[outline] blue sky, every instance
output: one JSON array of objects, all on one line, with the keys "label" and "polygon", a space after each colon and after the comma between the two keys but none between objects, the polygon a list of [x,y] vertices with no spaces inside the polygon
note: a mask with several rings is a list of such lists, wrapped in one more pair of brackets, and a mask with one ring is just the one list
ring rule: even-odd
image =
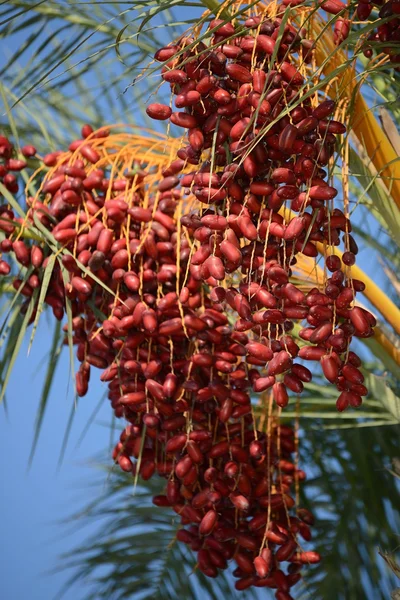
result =
[{"label": "blue sky", "polygon": [[[105,424],[110,422],[110,409],[105,403],[96,419],[100,424],[92,424],[78,449],[76,443],[94,408],[104,391],[96,378],[92,378],[90,395],[80,401],[68,448],[62,466],[57,468],[62,440],[73,400],[72,386],[69,380],[69,359],[67,351],[63,351],[49,399],[48,407],[35,457],[31,469],[27,470],[28,460],[33,438],[33,430],[44,373],[40,365],[48,352],[52,329],[43,322],[33,346],[30,357],[26,358],[27,344],[23,348],[12,375],[7,395],[8,403],[7,416],[2,409],[0,420],[0,467],[2,490],[0,498],[1,528],[1,597],[5,600],[51,600],[66,579],[66,571],[52,576],[45,573],[59,564],[58,555],[79,544],[90,531],[86,529],[67,536],[68,528],[60,522],[86,503],[93,492],[87,483],[95,474],[94,466],[89,466],[96,456],[107,448],[109,433]],[[77,598],[71,590],[65,595],[66,600]]]}]

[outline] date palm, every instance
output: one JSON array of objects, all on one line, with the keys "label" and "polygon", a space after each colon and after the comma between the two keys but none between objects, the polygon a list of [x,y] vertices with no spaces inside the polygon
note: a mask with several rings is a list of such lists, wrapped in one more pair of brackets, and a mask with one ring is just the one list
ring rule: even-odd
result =
[{"label": "date palm", "polygon": [[[399,106],[400,75],[383,61],[365,59],[359,40],[371,30],[371,24],[356,24],[350,36],[338,47],[333,44],[332,24],[339,17],[326,16],[312,20],[313,37],[318,41],[315,60],[321,81],[347,101],[347,120],[352,124],[347,162],[333,166],[335,180],[340,183],[344,173],[349,176],[351,211],[355,211],[353,228],[362,244],[362,270],[357,266],[357,278],[367,282],[363,303],[375,313],[378,323],[375,337],[359,341],[370,393],[360,410],[339,415],[333,409],[335,397],[317,376],[299,405],[292,400],[282,418],[298,422],[300,433],[300,460],[309,476],[303,492],[305,501],[317,514],[316,545],[325,558],[320,567],[311,569],[297,595],[301,598],[385,599],[396,586],[396,557],[391,555],[398,546],[399,519],[395,509],[399,499],[400,349],[399,281],[396,275],[399,266],[400,218]],[[82,3],[71,0],[32,2],[13,0],[0,8],[0,35],[5,48],[11,48],[0,73],[4,133],[14,138],[17,147],[32,142],[42,154],[64,147],[79,135],[80,127],[86,122],[97,128],[112,122],[128,124],[144,148],[149,135],[142,127],[167,131],[149,119],[145,111],[158,86],[157,66],[150,61],[158,47],[203,24],[214,12],[227,22],[235,12],[249,10],[230,1],[222,6],[215,0],[187,1],[99,2]],[[112,471],[105,495],[92,490],[93,498],[80,519],[107,519],[101,532],[67,557],[67,566],[72,567],[71,585],[84,581],[89,584],[81,596],[89,598],[162,598],[239,597],[229,573],[213,581],[200,574],[190,553],[174,539],[180,523],[166,510],[153,508],[150,497],[162,489],[162,482],[139,482],[132,497],[132,477]],[[0,373],[3,399],[7,393],[7,384],[25,335],[33,339],[35,330],[20,313],[18,296],[6,277],[2,279],[3,308]],[[50,359],[43,373],[43,390],[38,407],[34,451],[58,362],[64,354],[62,326],[55,325]],[[313,287],[315,271],[307,261],[299,262],[294,277],[307,288]],[[0,183],[5,202],[26,210],[22,197],[12,197]],[[31,228],[32,234],[42,240],[44,233],[37,226]],[[263,11],[263,1],[253,2],[253,11]],[[375,265],[379,265],[383,274],[375,281]],[[257,593],[246,591],[246,597],[257,597]],[[379,547],[388,560],[379,559]],[[261,407],[254,407],[263,419]]]}]

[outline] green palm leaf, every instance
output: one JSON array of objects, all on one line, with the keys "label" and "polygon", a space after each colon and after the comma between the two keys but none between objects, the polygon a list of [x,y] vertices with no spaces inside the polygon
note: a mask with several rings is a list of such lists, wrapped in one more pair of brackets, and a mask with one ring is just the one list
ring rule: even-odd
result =
[{"label": "green palm leaf", "polygon": [[[73,584],[87,587],[80,597],[90,600],[98,599],[121,600],[126,598],[155,599],[160,600],[185,598],[218,600],[221,596],[240,599],[240,594],[234,591],[231,577],[227,575],[211,581],[195,568],[195,556],[174,538],[179,527],[179,518],[169,510],[156,508],[151,502],[152,495],[159,493],[163,486],[163,481],[152,480],[138,486],[133,497],[133,477],[113,470],[108,479],[108,489],[81,512],[68,521],[68,525],[80,528],[85,523],[97,522],[101,519],[104,525],[79,548],[75,548],[62,558],[63,568],[72,569],[72,575],[59,597]],[[257,597],[255,593],[249,592],[248,598]]]},{"label": "green palm leaf", "polygon": [[[302,422],[300,464],[307,469],[309,477],[304,486],[302,504],[313,510],[317,517],[313,543],[325,558],[318,568],[309,568],[296,596],[302,599],[347,600],[385,600],[389,591],[395,587],[395,578],[378,554],[379,547],[396,549],[400,520],[396,507],[400,493],[395,479],[385,466],[398,454],[398,432],[393,428],[353,429],[349,431],[325,430],[322,418],[310,428],[308,422]],[[97,498],[68,522],[69,527],[101,522],[101,526],[79,548],[74,548],[61,559],[64,568],[72,569],[72,575],[64,591],[78,583],[84,599],[107,598],[118,600],[124,598],[153,598],[177,600],[181,598],[214,598],[222,594],[228,598],[244,597],[234,592],[234,577],[223,571],[221,580],[209,580],[194,570],[194,555],[182,544],[173,541],[179,525],[179,518],[168,509],[155,508],[151,503],[152,494],[162,493],[165,482],[159,479],[141,482],[132,496],[132,475],[113,471],[108,479],[108,488],[104,494],[93,494]],[[269,598],[268,590],[245,591],[245,598]],[[104,475],[99,482],[99,492],[104,483]]]}]

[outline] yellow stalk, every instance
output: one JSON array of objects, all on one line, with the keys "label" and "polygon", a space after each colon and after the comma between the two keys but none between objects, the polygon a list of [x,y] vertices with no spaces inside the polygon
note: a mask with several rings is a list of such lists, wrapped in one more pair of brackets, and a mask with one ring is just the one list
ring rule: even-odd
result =
[{"label": "yellow stalk", "polygon": [[384,333],[377,325],[374,329],[374,338],[382,347],[391,358],[400,366],[400,349],[395,347],[394,345]]},{"label": "yellow stalk", "polygon": [[354,113],[356,116],[352,128],[353,131],[360,141],[381,177],[386,187],[397,205],[400,209],[400,161],[390,142],[374,116],[367,106],[365,101],[361,94],[357,94],[355,104],[355,109]]}]

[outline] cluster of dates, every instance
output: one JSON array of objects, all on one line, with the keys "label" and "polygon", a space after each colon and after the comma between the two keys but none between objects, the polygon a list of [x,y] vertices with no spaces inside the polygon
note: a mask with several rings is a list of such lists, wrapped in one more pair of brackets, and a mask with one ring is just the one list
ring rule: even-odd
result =
[{"label": "cluster of dates", "polygon": [[[237,590],[253,586],[276,588],[276,600],[291,600],[290,589],[300,580],[301,565],[320,561],[318,553],[303,550],[299,538],[311,541],[312,514],[296,506],[295,487],[306,476],[296,465],[294,431],[271,416],[266,433],[256,429],[250,394],[270,390],[278,408],[286,407],[290,393],[300,394],[313,373],[298,360],[318,361],[327,380],[338,387],[337,410],[360,406],[366,390],[358,356],[348,348],[353,337],[373,336],[374,316],[353,303],[365,284],[350,277],[358,250],[347,214],[333,204],[338,191],[329,184],[326,167],[334,156],[337,136],[345,133],[345,126],[332,118],[336,103],[324,99],[315,104],[304,88],[307,72],[295,66],[311,62],[313,42],[288,22],[280,34],[281,21],[252,17],[244,22],[249,33],[238,35],[233,24],[211,21],[211,49],[188,38],[158,51],[154,58],[163,63],[162,78],[170,84],[177,112],[164,104],[150,104],[148,115],[188,130],[186,143],[155,181],[136,161],[124,172],[117,166],[120,155],[106,149],[107,131],[83,127],[81,140],[73,141],[67,152],[50,153],[42,159],[47,171],[35,198],[28,198],[27,219],[18,218],[9,206],[1,207],[0,228],[6,235],[0,244],[2,255],[12,252],[24,270],[13,276],[13,285],[26,299],[23,311],[33,302],[33,321],[46,268],[52,268],[44,300],[61,321],[68,302],[72,315],[72,332],[80,366],[76,376],[77,394],[86,395],[92,366],[102,370],[100,379],[108,383],[110,403],[116,415],[129,421],[112,456],[122,469],[148,479],[155,474],[167,479],[166,494],[154,497],[155,505],[172,507],[185,527],[176,537],[197,553],[199,570],[213,578],[234,559]],[[317,243],[326,247],[324,283],[306,293],[290,280],[298,255],[317,257]],[[53,264],[49,247],[23,235],[40,220],[61,252]],[[4,139],[0,146],[5,170],[13,165],[12,145]],[[10,264],[1,256],[0,272],[10,275]],[[304,345],[298,345],[293,330],[296,325]],[[345,251],[341,256],[334,251],[343,239]]]},{"label": "cluster of dates", "polygon": [[[10,193],[14,194],[18,192],[19,188],[18,183],[18,173],[27,166],[27,162],[22,159],[16,158],[13,145],[8,138],[0,135],[0,181]],[[29,145],[21,148],[21,154],[26,158],[30,158],[35,156],[36,150],[34,146]]]},{"label": "cluster of dates", "polygon": [[[357,13],[358,15],[360,10],[367,16],[359,16],[363,20],[368,18],[374,5],[381,7],[379,11],[379,17],[384,22],[378,25],[376,30],[370,33],[368,40],[380,44],[377,47],[377,52],[382,52],[388,55],[391,62],[397,72],[400,68],[400,0],[389,0],[387,3],[382,0],[376,0],[372,3],[365,3],[361,2],[358,4]],[[373,53],[372,48],[367,48],[364,53],[369,59]]]},{"label": "cluster of dates", "polygon": [[[146,480],[155,472],[168,479],[166,494],[155,496],[152,502],[161,507],[171,507],[180,517],[181,524],[187,527],[178,530],[177,538],[197,553],[198,568],[208,577],[217,577],[219,569],[226,569],[231,558],[237,566],[233,573],[237,580],[235,588],[241,591],[252,586],[276,589],[276,599],[291,600],[290,590],[300,579],[301,566],[321,561],[318,552],[302,550],[300,538],[308,542],[312,536],[310,528],[314,521],[310,511],[295,506],[294,493],[295,482],[305,479],[305,473],[296,467],[292,455],[295,450],[294,433],[290,427],[273,425],[267,435],[255,430],[244,369],[242,379],[215,378],[210,381],[211,367],[199,367],[201,353],[192,358],[192,379],[183,384],[186,394],[179,393],[183,377],[167,375],[164,384],[158,388],[155,404],[159,411],[156,415],[142,397],[142,406],[135,404],[136,415],[130,414],[128,418],[132,423],[126,427],[114,451],[114,457],[124,470],[138,472]],[[131,396],[139,403],[139,398],[128,393],[121,399],[125,404]],[[177,391],[171,396],[169,391],[174,383]],[[132,469],[131,456],[139,460]],[[288,563],[286,571],[283,563]]]},{"label": "cluster of dates", "polygon": [[[0,244],[3,254],[13,252],[17,262],[27,271],[24,279],[12,274],[14,287],[35,306],[51,254],[45,244],[28,241],[29,227],[39,220],[62,249],[60,260],[55,262],[44,299],[59,320],[63,318],[66,301],[71,306],[73,339],[81,365],[75,378],[78,395],[87,394],[91,367],[102,369],[101,380],[108,382],[110,402],[117,417],[124,417],[129,423],[112,455],[123,470],[139,474],[145,480],[156,474],[168,480],[166,495],[153,498],[157,506],[171,506],[188,528],[179,530],[177,538],[198,552],[198,568],[212,578],[234,558],[236,564],[237,590],[253,586],[276,588],[277,600],[291,600],[289,589],[299,581],[302,565],[320,561],[319,553],[302,550],[298,536],[309,542],[313,517],[306,509],[295,508],[295,484],[306,477],[294,462],[295,441],[293,429],[270,420],[266,434],[255,429],[250,393],[253,383],[261,377],[254,356],[257,346],[246,333],[232,330],[224,306],[205,295],[202,280],[187,274],[191,252],[190,237],[180,232],[174,214],[182,192],[175,190],[167,168],[153,195],[145,195],[147,173],[137,165],[128,175],[110,179],[107,168],[99,169],[103,147],[91,144],[97,135],[86,126],[82,133],[91,137],[73,142],[68,152],[52,153],[41,159],[48,168],[37,197],[30,198],[26,221],[16,216],[8,206],[2,212],[0,227],[6,236]],[[296,370],[308,381],[312,373],[299,364]],[[288,562],[286,574],[281,565]]]},{"label": "cluster of dates", "polygon": [[[155,119],[170,119],[171,123],[188,129],[188,145],[178,151],[178,157],[167,170],[168,180],[199,200],[196,209],[183,217],[182,222],[199,246],[189,262],[192,278],[210,285],[210,298],[215,304],[237,312],[235,331],[251,333],[247,362],[266,368],[253,383],[254,391],[259,392],[272,387],[275,400],[282,408],[288,403],[288,389],[299,394],[311,375],[295,362],[296,357],[320,362],[325,376],[341,392],[337,402],[338,410],[360,406],[363,396],[367,394],[358,356],[349,350],[351,338],[373,336],[374,317],[367,311],[353,305],[356,293],[364,289],[363,282],[351,278],[351,269],[358,251],[347,216],[332,204],[338,190],[328,185],[325,167],[334,154],[337,135],[345,133],[345,125],[331,118],[336,107],[333,101],[325,100],[313,108],[310,98],[303,98],[304,77],[289,58],[298,52],[301,39],[292,25],[286,25],[279,49],[275,47],[281,21],[249,19],[244,25],[254,28],[254,35],[236,36],[234,26],[217,20],[210,22],[212,50],[197,46],[184,50],[193,40],[183,40],[180,45],[164,47],[154,57],[163,63],[162,78],[170,83],[176,107],[186,110],[174,113],[168,105],[150,104],[146,112]],[[289,281],[297,253],[316,258],[318,241],[332,248],[339,245],[342,233],[345,250],[342,257],[328,252],[324,266],[331,275],[320,289],[314,288],[307,295]],[[300,349],[290,333],[296,321],[306,323],[299,335],[307,343]],[[191,172],[178,176],[188,163],[196,167]]]},{"label": "cluster of dates", "polygon": [[[364,21],[373,20],[371,14],[375,8],[379,10],[376,29],[369,33],[366,39],[366,46],[363,53],[368,58],[372,58],[375,49],[369,45],[368,42],[376,42],[380,45],[375,48],[376,53],[382,52],[388,56],[391,64],[397,71],[399,69],[400,57],[400,0],[358,0],[355,13],[351,21],[348,17],[349,6],[340,0],[323,0],[320,4],[321,8],[328,13],[334,15],[339,15],[334,22],[334,35],[336,44],[341,44],[349,35],[353,21]],[[288,0],[288,4],[293,4],[292,0]]]}]

